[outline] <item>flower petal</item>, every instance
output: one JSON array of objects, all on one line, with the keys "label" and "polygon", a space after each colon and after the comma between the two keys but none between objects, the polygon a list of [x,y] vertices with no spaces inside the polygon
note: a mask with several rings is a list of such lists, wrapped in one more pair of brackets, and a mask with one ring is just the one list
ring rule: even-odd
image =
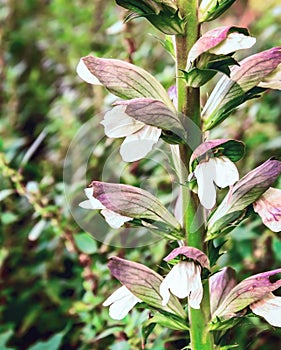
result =
[{"label": "flower petal", "polygon": [[277,327],[281,327],[281,297],[274,296],[271,292],[266,299],[265,298],[251,305],[250,306],[251,310],[257,315],[262,317],[269,323],[273,326]]},{"label": "flower petal", "polygon": [[201,280],[201,267],[198,265],[192,264],[194,265],[194,269],[192,274],[191,275],[191,270],[189,274],[190,294],[188,299],[189,303],[189,306],[195,309],[200,309],[200,304],[202,300],[203,296],[203,288]]},{"label": "flower petal", "polygon": [[106,136],[114,138],[125,137],[132,134],[136,132],[145,126],[145,124],[134,119],[128,116],[125,112],[127,106],[116,106],[104,115],[104,120],[100,123],[104,126]]},{"label": "flower petal", "polygon": [[170,297],[170,292],[174,295],[181,299],[188,297],[189,299],[189,305],[193,308],[199,309],[200,305],[203,295],[203,290],[201,280],[201,267],[197,265],[193,262],[182,261],[175,265],[167,275],[161,284],[159,292],[162,298],[162,305],[166,305]]},{"label": "flower petal", "polygon": [[126,222],[133,220],[133,218],[125,216],[123,216],[113,211],[107,209],[103,209],[102,211],[101,209],[101,214],[104,216],[106,221],[111,227],[116,229],[121,227]]},{"label": "flower petal", "polygon": [[154,144],[158,141],[161,134],[161,129],[154,127],[149,126],[145,125],[142,129],[131,135],[126,137],[122,144],[120,148],[120,153],[124,161],[131,162],[138,160],[146,156],[151,150]]},{"label": "flower petal", "polygon": [[216,190],[214,182],[216,176],[216,172],[215,163],[209,159],[209,161],[199,163],[195,169],[194,173],[197,180],[198,188],[198,193],[199,199],[202,205],[207,209],[212,209],[216,202]]},{"label": "flower petal", "polygon": [[162,299],[159,291],[163,278],[158,274],[144,265],[116,257],[112,257],[109,262],[108,266],[113,276],[119,280],[124,285],[137,297],[148,305],[152,306],[155,309],[160,309],[179,316],[182,318],[186,318],[186,314],[179,301],[175,296],[171,295],[170,299],[166,306],[162,306]]},{"label": "flower petal", "polygon": [[81,58],[76,69],[77,73],[81,79],[88,83],[95,85],[102,85],[98,78],[91,73]]},{"label": "flower petal", "polygon": [[191,259],[202,267],[207,269],[210,270],[210,262],[207,256],[200,250],[194,247],[186,246],[185,247],[184,245],[179,247],[172,250],[164,259],[164,261],[169,261],[173,259],[174,259],[180,255],[184,255],[189,261]]},{"label": "flower petal", "polygon": [[104,301],[103,306],[109,306],[110,304],[109,310],[109,314],[112,319],[119,320],[123,319],[134,306],[139,302],[141,302],[141,300],[135,296],[124,286],[122,286],[122,287],[118,289],[108,298]]},{"label": "flower petal", "polygon": [[211,314],[214,314],[215,311],[235,286],[237,284],[236,281],[236,274],[235,270],[230,267],[224,267],[223,269],[213,275],[209,278],[210,293],[211,303]]},{"label": "flower petal", "polygon": [[98,199],[94,198],[93,193],[93,189],[91,188],[87,188],[83,190],[88,198],[89,199],[80,203],[79,204],[80,207],[86,209],[104,209],[105,207]]},{"label": "flower petal", "polygon": [[232,185],[239,180],[239,174],[237,169],[235,165],[229,158],[225,157],[221,156],[223,157],[210,158],[209,162],[211,161],[215,162],[215,169],[216,169],[214,182],[215,182],[218,187],[224,188]]},{"label": "flower petal", "polygon": [[164,279],[160,286],[159,292],[162,298],[162,305],[166,305],[168,303],[170,296],[170,291],[179,298],[186,298],[189,294],[188,281],[187,268],[187,264],[195,264],[193,263],[184,262],[180,262],[174,266]]},{"label": "flower petal", "polygon": [[122,286],[115,291],[104,301],[102,305],[104,306],[108,306],[115,302],[120,300],[125,297],[126,297],[131,294],[132,294],[128,289],[126,286]]},{"label": "flower petal", "polygon": [[226,39],[222,42],[213,48],[212,48],[208,51],[217,55],[225,55],[242,49],[246,49],[251,47],[255,44],[256,40],[254,37],[247,36],[241,33],[235,32],[231,32],[233,33],[228,34]]},{"label": "flower petal", "polygon": [[279,64],[275,70],[264,78],[259,84],[258,86],[262,87],[263,88],[267,88],[281,90],[281,64]]},{"label": "flower petal", "polygon": [[254,211],[258,213],[262,219],[263,222],[268,228],[274,232],[278,232],[281,231],[281,189],[269,188],[257,201],[253,203]]}]

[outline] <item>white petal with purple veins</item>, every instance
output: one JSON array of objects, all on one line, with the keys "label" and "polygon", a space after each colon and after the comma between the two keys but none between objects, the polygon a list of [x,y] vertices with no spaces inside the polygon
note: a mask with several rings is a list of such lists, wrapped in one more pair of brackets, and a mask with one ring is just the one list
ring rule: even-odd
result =
[{"label": "white petal with purple veins", "polygon": [[151,151],[154,144],[158,142],[161,134],[161,129],[154,127],[145,125],[142,129],[131,135],[126,137],[122,144],[120,148],[120,153],[124,161],[131,162],[138,160],[144,157]]},{"label": "white petal with purple veins", "polygon": [[271,292],[267,297],[251,305],[250,306],[251,310],[257,315],[262,317],[270,324],[275,327],[281,327],[281,297],[274,296]]},{"label": "white petal with purple veins", "polygon": [[116,229],[121,227],[126,222],[133,220],[131,217],[124,216],[117,213],[111,210],[107,209],[103,209],[102,211],[101,209],[101,213],[104,217],[106,221],[111,227]]},{"label": "white petal with purple veins", "polygon": [[93,197],[93,189],[91,188],[87,188],[83,190],[88,198],[89,199],[80,203],[79,204],[80,207],[86,209],[104,209],[105,207],[99,200]]},{"label": "white petal with purple veins", "polygon": [[253,203],[254,211],[259,214],[263,222],[268,228],[274,232],[281,232],[281,189],[269,188],[257,201]]},{"label": "white petal with purple veins", "polygon": [[215,164],[211,159],[206,162],[199,163],[195,169],[194,174],[197,180],[198,188],[198,194],[200,202],[206,209],[212,209],[216,202],[216,190],[214,182],[216,175],[216,171]]},{"label": "white petal with purple veins", "polygon": [[239,174],[235,164],[229,159],[229,158],[221,156],[223,157],[218,157],[210,159],[209,161],[214,161],[216,170],[215,177],[215,182],[218,187],[223,188],[227,187],[232,185],[239,180]]},{"label": "white petal with purple veins", "polygon": [[129,116],[125,113],[126,106],[116,106],[105,114],[104,119],[101,123],[104,127],[106,136],[114,138],[125,137],[134,133],[143,128],[145,124],[134,119]]},{"label": "white petal with purple veins", "polygon": [[119,320],[123,319],[134,306],[139,302],[141,302],[141,300],[134,295],[128,290],[126,286],[123,286],[118,289],[110,296],[104,301],[103,306],[109,306],[110,304],[109,310],[109,314],[112,319]]},{"label": "white petal with purple veins", "polygon": [[160,286],[159,292],[162,298],[162,304],[164,307],[168,303],[171,293],[179,298],[183,298],[188,297],[189,303],[190,306],[197,309],[200,308],[200,304],[203,296],[203,290],[201,280],[201,270],[200,266],[195,265],[194,262],[190,262],[184,261],[185,262],[180,262],[174,266],[164,279]]},{"label": "white petal with purple veins", "polygon": [[263,88],[269,88],[274,89],[281,90],[281,64],[279,64],[275,70],[264,78],[259,84],[258,86],[262,87]]},{"label": "white petal with purple veins", "polygon": [[226,39],[218,45],[215,47],[209,50],[210,53],[213,53],[217,55],[225,55],[242,49],[246,49],[252,47],[256,42],[256,38],[249,36],[247,36],[241,33],[235,32],[231,32],[233,33],[228,34]]}]

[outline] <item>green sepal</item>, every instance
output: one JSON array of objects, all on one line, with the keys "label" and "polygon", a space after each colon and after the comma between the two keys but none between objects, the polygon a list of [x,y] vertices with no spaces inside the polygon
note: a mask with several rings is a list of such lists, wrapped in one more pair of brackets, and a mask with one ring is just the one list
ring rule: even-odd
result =
[{"label": "green sepal", "polygon": [[169,130],[162,130],[161,137],[164,141],[170,144],[186,144],[185,140],[181,137]]},{"label": "green sepal", "polygon": [[211,118],[204,120],[204,130],[206,131],[212,129],[226,119],[231,113],[235,111],[238,106],[249,100],[260,97],[261,95],[267,89],[259,87],[255,87],[244,93],[239,85],[236,82],[231,89],[231,94],[236,97],[231,100],[224,105],[220,108],[213,114]]},{"label": "green sepal", "polygon": [[[212,320],[209,325],[209,327],[208,327],[210,331],[225,331],[234,327],[235,327],[241,322],[242,318],[240,317],[231,318],[226,320],[222,320],[218,317],[215,318],[217,319]],[[244,313],[241,314],[244,316]]]},{"label": "green sepal", "polygon": [[156,38],[164,48],[171,56],[174,60],[175,58],[175,52],[173,43],[171,38],[172,37],[167,35],[164,40],[158,37],[154,36],[154,38]]},{"label": "green sepal", "polygon": [[252,215],[254,212],[251,206],[249,207],[248,207],[244,210],[232,212],[222,217],[220,220],[216,221],[214,225],[212,225],[212,229],[208,232],[206,239],[206,241],[212,240],[219,237],[223,236],[229,233],[235,229],[240,223]]},{"label": "green sepal", "polygon": [[185,33],[185,20],[181,17],[178,9],[174,1],[165,1],[143,0],[116,0],[116,3],[126,9],[133,12],[128,15],[125,19],[125,23],[126,22],[139,17],[143,17],[147,19],[151,24],[159,30],[166,34],[170,35],[183,34]]},{"label": "green sepal", "polygon": [[201,69],[194,67],[187,72],[183,70],[184,78],[188,86],[195,88],[201,87],[214,77],[217,73],[217,71],[216,70],[208,69]]},{"label": "green sepal", "polygon": [[210,0],[209,2],[204,9],[203,9],[201,5],[200,4],[199,11],[199,23],[211,21],[221,16],[235,1],[236,0]]},{"label": "green sepal", "polygon": [[207,66],[205,66],[209,69],[216,70],[214,71],[220,72],[227,75],[228,76],[230,76],[230,68],[228,67],[235,65],[239,65],[237,61],[230,55],[224,56],[226,55],[212,55],[208,62]]},{"label": "green sepal", "polygon": [[207,83],[209,81],[219,72],[230,76],[230,70],[229,66],[237,65],[237,61],[233,57],[229,56],[221,56],[206,54],[202,54],[209,57],[211,56],[213,59],[204,64],[200,61],[197,66],[192,68],[188,71],[183,71],[185,80],[187,85],[195,88],[200,87]]},{"label": "green sepal", "polygon": [[224,254],[220,252],[221,248],[223,247],[226,242],[227,241],[223,241],[222,243],[215,247],[213,241],[209,241],[208,244],[208,255],[210,263],[210,267],[216,266],[217,260]]}]

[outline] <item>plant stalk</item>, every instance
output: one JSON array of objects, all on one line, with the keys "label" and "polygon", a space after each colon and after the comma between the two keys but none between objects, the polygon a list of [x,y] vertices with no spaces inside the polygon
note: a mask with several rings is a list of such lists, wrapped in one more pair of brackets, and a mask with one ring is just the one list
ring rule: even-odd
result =
[{"label": "plant stalk", "polygon": [[[189,136],[186,145],[180,145],[180,154],[182,171],[179,175],[182,184],[188,179],[182,177],[188,175],[188,168],[189,160],[193,151],[202,141],[202,134],[200,106],[200,89],[186,86],[182,71],[186,66],[188,53],[191,48],[198,39],[200,30],[197,18],[197,12],[198,0],[178,0],[178,5],[181,15],[187,18],[186,35],[176,35],[175,42],[178,104],[178,111],[182,114],[183,123]],[[204,217],[203,210],[199,203],[198,196],[194,193],[186,186],[182,186],[182,195],[183,223],[186,236],[186,245],[198,248],[203,251],[205,250],[204,243],[205,236]],[[198,310],[189,307],[191,350],[214,350],[213,334],[208,330],[208,323],[210,319],[210,301],[208,280],[205,280],[203,284],[204,294],[200,309]]]}]

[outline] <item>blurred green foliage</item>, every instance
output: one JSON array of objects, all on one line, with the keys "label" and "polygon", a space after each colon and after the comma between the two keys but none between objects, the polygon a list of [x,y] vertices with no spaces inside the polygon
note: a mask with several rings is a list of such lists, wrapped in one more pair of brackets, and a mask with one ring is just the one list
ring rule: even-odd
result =
[{"label": "blurred green foliage", "polygon": [[[72,217],[65,202],[63,180],[63,164],[67,150],[78,129],[93,117],[107,109],[112,100],[103,89],[92,87],[80,81],[75,72],[79,58],[90,53],[103,57],[112,57],[132,61],[155,75],[167,88],[174,83],[175,76],[172,59],[155,36],[165,39],[142,19],[122,26],[123,13],[113,1],[91,0],[42,0],[10,1],[0,0],[1,39],[0,62],[1,69],[0,174],[1,242],[0,255],[0,348],[25,350],[58,349],[99,349],[122,350],[140,348],[141,323],[149,317],[146,311],[135,309],[124,320],[116,322],[109,318],[107,309],[101,306],[103,301],[120,284],[111,278],[106,265],[109,256],[114,255],[145,263],[163,273],[162,257],[172,248],[163,241],[137,249],[126,249],[104,245],[82,230]],[[280,156],[281,142],[281,98],[279,92],[270,92],[261,99],[251,101],[214,131],[214,136],[233,137],[243,140],[247,147],[247,157],[240,162],[241,175],[273,155]],[[224,247],[229,252],[221,257],[221,265],[229,264],[236,269],[240,280],[251,274],[279,267],[281,262],[281,245],[279,237],[264,227],[255,216],[233,232]],[[280,44],[281,7],[274,3],[262,14],[244,1],[237,1],[237,5],[222,17],[222,23],[238,25],[254,16],[255,20],[249,22],[251,32],[258,37],[258,44],[252,49],[256,51]],[[255,317],[249,317],[238,329],[230,331],[225,343],[238,344],[239,349],[275,349],[281,345],[281,333]],[[128,167],[123,175],[123,181],[135,185],[144,185],[159,196],[166,205],[173,200],[169,194],[171,189],[170,178],[161,166],[161,156],[158,165],[147,160]],[[186,346],[183,333],[169,331],[157,326],[148,341],[147,349],[179,349]],[[107,156],[118,146],[118,141],[109,143],[102,139],[100,150],[90,162],[88,180],[100,179]]]}]

